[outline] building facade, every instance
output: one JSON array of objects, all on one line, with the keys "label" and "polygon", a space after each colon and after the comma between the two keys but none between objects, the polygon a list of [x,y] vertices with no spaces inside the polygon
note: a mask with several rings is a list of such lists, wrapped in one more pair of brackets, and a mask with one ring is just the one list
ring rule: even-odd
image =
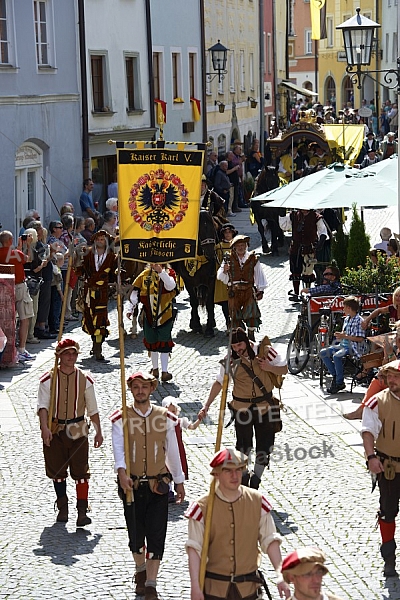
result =
[{"label": "building facade", "polygon": [[[155,134],[153,111],[153,105],[150,100],[151,56],[151,30],[149,6],[149,0],[138,0],[134,2],[127,2],[123,0],[84,0],[86,89],[88,110],[88,124],[90,171],[88,175],[94,180],[93,200],[99,203],[99,209],[103,210],[108,196],[107,188],[113,179],[116,171],[116,146],[108,141],[118,142],[153,139]],[[83,96],[86,90],[82,89]]]},{"label": "building facade", "polygon": [[[260,94],[263,90],[263,84],[260,89],[259,46],[260,30],[258,2],[251,0],[205,0],[204,12],[205,28],[205,49],[209,48],[219,41],[228,49],[226,69],[227,73],[220,82],[217,77],[208,77],[206,84],[208,141],[221,157],[230,149],[235,139],[240,139],[244,144],[244,150],[248,149],[254,137],[259,137],[260,123],[259,114]],[[211,58],[211,53],[206,51],[206,73],[213,73]]]},{"label": "building facade", "polygon": [[44,184],[44,180],[58,208],[66,201],[77,202],[80,193],[81,161],[80,99],[76,66],[77,62],[76,24],[77,18],[75,3],[49,0],[2,0],[0,16],[0,120],[1,124],[0,151],[2,158],[0,166],[0,220],[4,229],[17,233],[28,209],[36,207],[45,225],[57,214]]},{"label": "building facade", "polygon": [[201,4],[199,0],[175,0],[171,5],[163,0],[150,0],[151,14],[152,52],[153,73],[152,80],[155,105],[151,108],[155,113],[156,124],[160,125],[160,120],[167,119],[163,125],[164,139],[170,141],[203,142],[203,129],[204,108],[202,101],[202,61]]}]

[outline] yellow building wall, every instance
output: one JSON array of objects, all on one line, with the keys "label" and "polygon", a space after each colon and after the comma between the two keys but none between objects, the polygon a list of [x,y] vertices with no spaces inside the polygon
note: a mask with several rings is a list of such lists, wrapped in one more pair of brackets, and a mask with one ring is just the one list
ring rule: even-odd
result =
[{"label": "yellow building wall", "polygon": [[[260,103],[259,61],[259,31],[258,2],[245,0],[205,0],[205,44],[206,50],[219,41],[229,49],[227,61],[227,72],[221,87],[218,83],[218,76],[207,86],[207,119],[208,131],[215,130],[219,124],[223,133],[231,130],[235,119],[235,113],[240,132],[241,140],[249,129],[259,131],[254,126],[258,121],[259,108],[251,108],[247,98],[251,96]],[[225,103],[225,113],[220,113],[214,101]],[[240,60],[241,50],[244,55],[244,63]],[[227,134],[227,150],[230,146],[230,141]],[[233,101],[236,107],[232,113],[232,105]],[[232,74],[232,65],[234,65],[234,78]],[[213,65],[210,58],[210,71]],[[250,61],[253,66],[251,70]]]},{"label": "yellow building wall", "polygon": [[[336,86],[336,110],[341,109],[349,99],[348,92],[346,94],[346,79],[348,75],[346,71],[347,62],[345,61],[344,54],[343,35],[341,31],[336,29],[337,26],[356,14],[356,9],[360,4],[360,0],[327,0],[327,19],[328,37],[329,35],[329,19],[333,20],[332,28],[333,34],[332,38],[319,41],[319,57],[318,68],[319,76],[318,87],[319,99],[322,104],[329,99],[326,94],[326,82],[329,75],[334,79]],[[375,21],[379,22],[379,16],[375,12],[375,0],[363,0],[361,7],[361,13]],[[362,90],[358,90],[356,86],[353,86],[354,102],[354,107],[359,108],[363,99]],[[370,68],[375,69],[373,61]],[[367,98],[368,101],[373,97]]]}]

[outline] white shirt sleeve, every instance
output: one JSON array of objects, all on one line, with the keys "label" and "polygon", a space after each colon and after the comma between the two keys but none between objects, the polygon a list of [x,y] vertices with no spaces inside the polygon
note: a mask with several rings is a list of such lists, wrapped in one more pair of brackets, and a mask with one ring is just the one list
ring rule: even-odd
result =
[{"label": "white shirt sleeve", "polygon": [[224,270],[224,266],[225,262],[223,261],[220,266],[217,272],[217,279],[221,281],[225,284],[227,285],[229,282],[229,273],[225,273]]},{"label": "white shirt sleeve", "polygon": [[133,311],[133,309],[138,303],[139,298],[139,294],[138,290],[134,289],[135,290],[132,290],[129,300],[131,304],[131,308]]},{"label": "white shirt sleeve", "polygon": [[266,553],[270,544],[274,541],[282,542],[281,536],[277,533],[275,525],[272,516],[270,512],[266,512],[262,510],[260,521],[259,530],[259,536],[258,538],[260,546],[263,552]]},{"label": "white shirt sleeve", "polygon": [[167,417],[166,446],[166,465],[172,476],[175,484],[182,483],[186,480],[184,475],[180,458],[179,449],[175,429],[176,425],[180,422]]},{"label": "white shirt sleeve", "polygon": [[324,221],[321,217],[317,222],[317,229],[318,237],[322,236],[320,235],[325,235],[327,236],[328,234]]},{"label": "white shirt sleeve", "polygon": [[261,291],[265,289],[267,286],[267,280],[261,263],[258,261],[255,266],[254,273],[254,284],[257,290],[257,291]]},{"label": "white shirt sleeve", "polygon": [[37,414],[42,407],[48,411],[49,411],[50,403],[50,397],[51,377],[47,380],[39,384],[38,394],[37,409]]},{"label": "white shirt sleeve", "polygon": [[159,275],[159,276],[162,281],[164,285],[164,287],[167,291],[171,291],[176,287],[176,283],[175,279],[168,274],[164,269]]},{"label": "white shirt sleeve", "polygon": [[364,407],[362,419],[362,426],[360,431],[361,435],[365,432],[368,432],[372,434],[375,440],[376,440],[382,427],[382,423],[379,419],[378,412],[378,404],[374,409],[372,409],[366,406]]},{"label": "white shirt sleeve", "polygon": [[191,423],[191,422],[188,417],[180,417],[179,419],[182,429],[188,429]]},{"label": "white shirt sleeve", "polygon": [[123,424],[122,417],[116,421],[112,423],[112,442],[114,458],[114,471],[117,472],[119,468],[126,468],[124,449]]},{"label": "white shirt sleeve", "polygon": [[86,410],[88,416],[91,417],[99,412],[95,394],[95,391],[93,383],[87,379],[86,382],[86,387],[84,395],[85,396]]},{"label": "white shirt sleeve", "polygon": [[225,374],[225,366],[221,364],[217,374],[216,376],[216,380],[222,387]]},{"label": "white shirt sleeve", "polygon": [[280,228],[284,231],[291,231],[292,229],[292,222],[290,217],[290,213],[288,213],[288,214],[282,217],[280,216],[278,217],[279,223]]}]

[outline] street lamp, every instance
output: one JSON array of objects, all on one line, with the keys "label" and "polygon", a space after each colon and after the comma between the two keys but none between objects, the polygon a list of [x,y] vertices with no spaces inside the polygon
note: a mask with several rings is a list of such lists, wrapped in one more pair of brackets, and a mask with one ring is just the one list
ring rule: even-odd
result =
[{"label": "street lamp", "polygon": [[356,9],[357,14],[335,28],[342,29],[347,63],[346,70],[353,84],[357,85],[358,90],[362,88],[362,82],[364,77],[372,73],[379,74],[384,74],[384,82],[383,86],[392,89],[398,88],[396,93],[400,93],[400,58],[397,59],[397,69],[378,70],[362,69],[363,66],[369,66],[371,61],[371,52],[376,41],[374,37],[374,30],[381,27],[381,25],[364,16],[360,15],[360,8]]},{"label": "street lamp", "polygon": [[[363,71],[361,67],[370,65],[372,47],[377,42],[374,38],[374,29],[382,26],[366,17],[360,15],[360,8],[356,8],[357,14],[335,28],[342,30],[346,55],[347,65],[346,70],[353,84],[356,84],[358,89],[362,89],[362,82],[365,76],[370,76],[371,73],[383,75],[383,83],[378,81],[379,84],[389,89],[396,89],[397,94],[400,94],[400,57],[397,58],[397,69],[393,69],[371,70],[367,69]],[[399,228],[400,226],[400,156],[399,154],[398,177],[398,210]],[[375,81],[378,79],[370,77]]]},{"label": "street lamp", "polygon": [[218,106],[218,109],[220,113],[224,113],[225,109],[225,104],[223,102],[215,100],[214,105],[214,106]]},{"label": "street lamp", "polygon": [[220,43],[220,39],[219,41],[207,50],[211,52],[211,56],[212,64],[214,71],[213,73],[206,73],[207,79],[210,83],[217,75],[219,84],[224,78],[224,76],[227,72],[226,68],[228,47],[227,48]]},{"label": "street lamp", "polygon": [[251,108],[256,108],[258,103],[256,99],[253,97],[249,96],[247,99],[248,103],[249,101],[250,103]]}]

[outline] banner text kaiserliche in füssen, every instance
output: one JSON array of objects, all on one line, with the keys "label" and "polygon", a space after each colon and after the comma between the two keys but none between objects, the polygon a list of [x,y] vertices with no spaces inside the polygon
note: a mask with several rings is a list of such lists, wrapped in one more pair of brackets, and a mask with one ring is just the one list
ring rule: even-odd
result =
[{"label": "banner text kaiserliche in f\u00fcssen", "polygon": [[196,257],[200,204],[201,182],[204,154],[203,150],[157,149],[117,149],[118,157],[118,201],[120,234],[122,258],[152,263],[163,263]]}]

